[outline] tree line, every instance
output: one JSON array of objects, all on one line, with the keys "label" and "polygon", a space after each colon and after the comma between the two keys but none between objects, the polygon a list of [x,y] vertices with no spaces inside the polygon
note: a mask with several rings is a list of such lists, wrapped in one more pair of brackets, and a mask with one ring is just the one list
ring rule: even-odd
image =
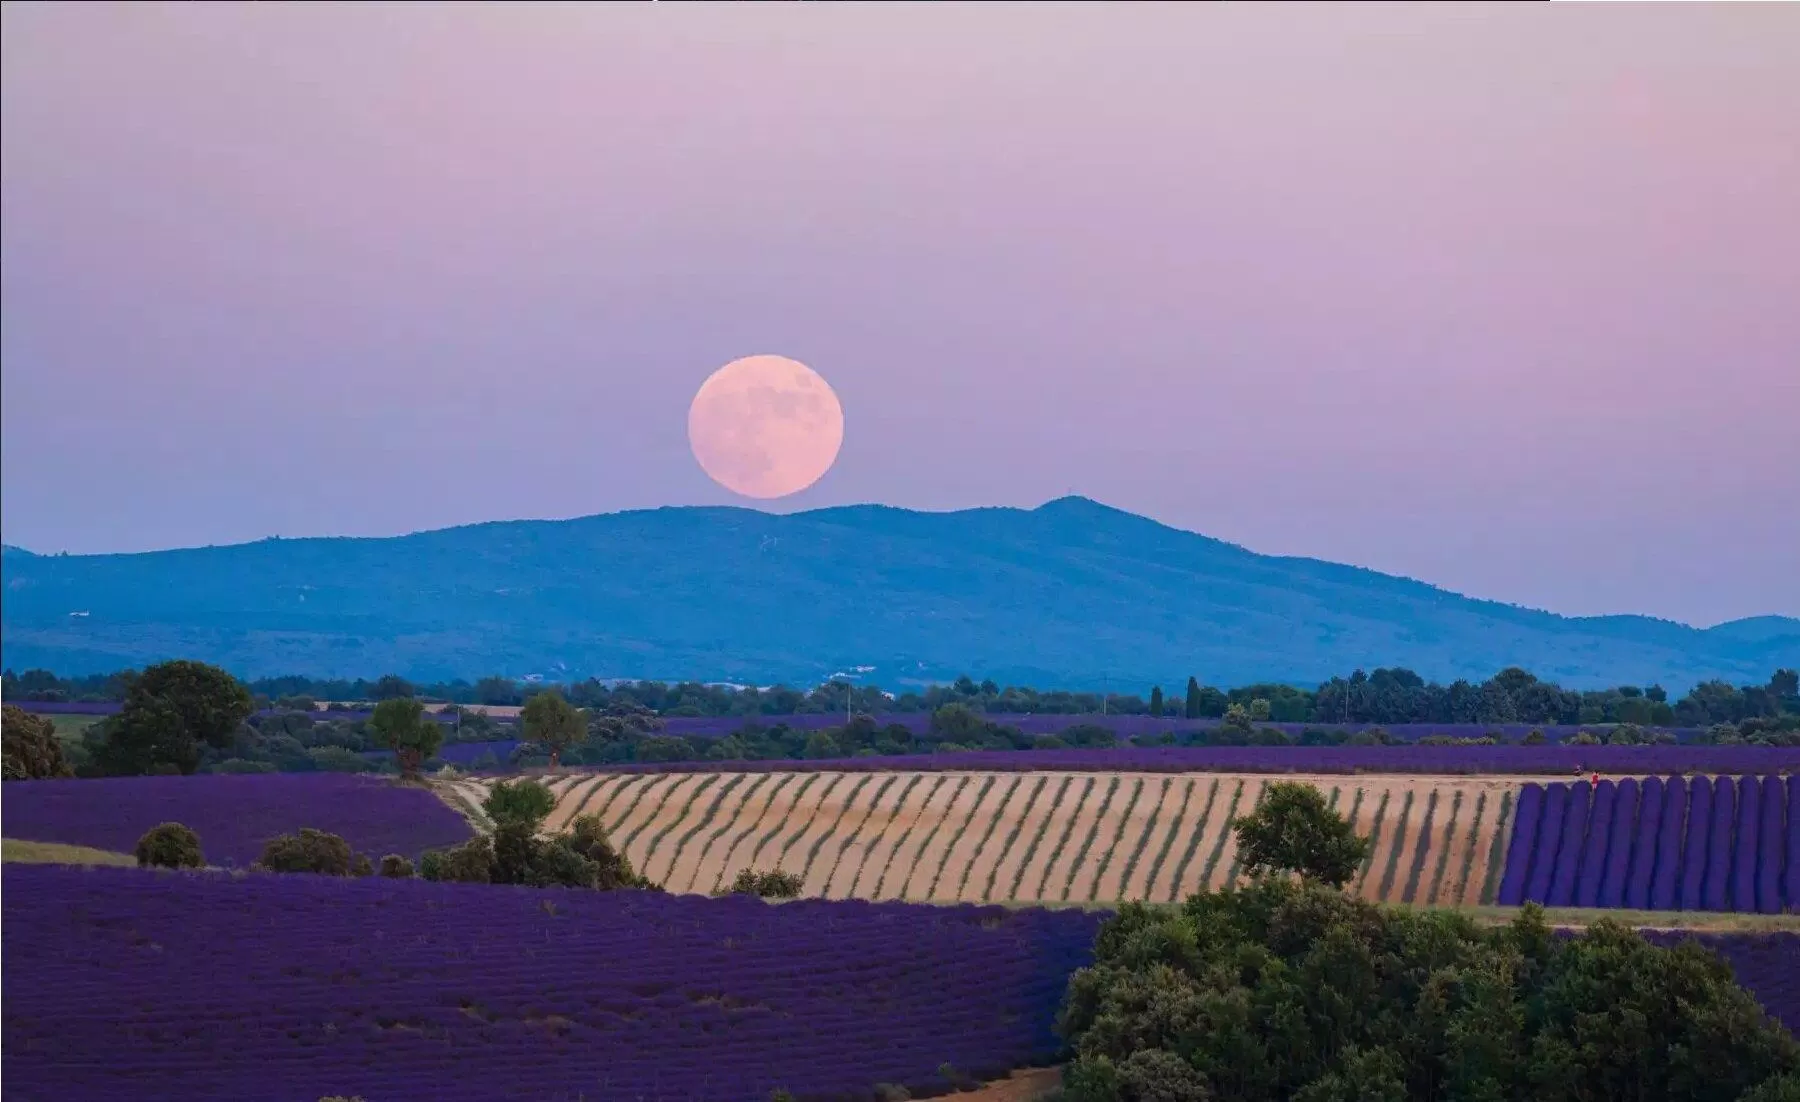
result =
[{"label": "tree line", "polygon": [[[438,756],[448,739],[482,743],[515,732],[518,744],[502,757],[491,750],[463,764],[469,770],[670,762],[823,759],[989,750],[1041,750],[1113,747],[1124,741],[1113,728],[1079,718],[1055,734],[1033,734],[960,700],[941,704],[921,730],[859,712],[823,729],[804,729],[750,714],[724,736],[670,733],[665,717],[627,698],[615,698],[603,707],[582,707],[551,687],[527,697],[518,727],[501,728],[479,712],[467,713],[450,728],[428,713],[419,696],[391,696],[377,702],[367,718],[337,719],[309,710],[258,712],[250,688],[216,666],[177,660],[151,667],[130,679],[122,709],[71,738],[59,737],[52,721],[7,704],[4,717],[5,775],[8,780],[75,776],[320,771],[419,773],[444,766]],[[1254,697],[1246,703],[1228,702],[1218,724],[1141,732],[1130,744],[1195,746],[1382,745],[1397,741],[1382,726],[1306,726],[1292,734],[1270,724],[1277,708],[1267,697]],[[1800,710],[1788,695],[1771,694],[1774,712],[1711,725],[1702,741],[1800,746]],[[1624,722],[1579,729],[1560,740],[1574,744],[1638,744],[1674,741],[1668,732]],[[1512,740],[1498,730],[1479,735],[1433,735],[1417,744],[1481,744]],[[1540,729],[1515,737],[1527,745],[1553,741]],[[1535,682],[1520,681],[1521,694],[1535,692]]]},{"label": "tree line", "polygon": [[[1800,712],[1800,673],[1784,667],[1763,683],[1738,685],[1716,680],[1699,683],[1674,701],[1660,685],[1622,686],[1601,690],[1571,690],[1513,666],[1480,683],[1459,680],[1444,686],[1398,666],[1334,677],[1311,690],[1285,684],[1261,683],[1222,689],[1190,676],[1185,686],[1168,691],[1153,685],[1146,694],[1040,690],[960,677],[950,684],[889,694],[877,686],[833,681],[809,689],[740,687],[647,681],[613,684],[591,679],[560,684],[500,678],[416,684],[393,674],[370,680],[325,680],[294,676],[251,680],[244,685],[258,708],[341,700],[375,702],[401,697],[467,705],[521,705],[539,693],[554,690],[580,709],[604,710],[620,705],[669,717],[932,712],[953,703],[984,713],[1164,715],[1197,719],[1223,717],[1230,706],[1267,700],[1270,720],[1284,723],[1593,725],[1623,723],[1657,727],[1701,727]],[[44,670],[0,672],[0,694],[10,700],[124,702],[138,673],[131,671],[66,679]]]}]

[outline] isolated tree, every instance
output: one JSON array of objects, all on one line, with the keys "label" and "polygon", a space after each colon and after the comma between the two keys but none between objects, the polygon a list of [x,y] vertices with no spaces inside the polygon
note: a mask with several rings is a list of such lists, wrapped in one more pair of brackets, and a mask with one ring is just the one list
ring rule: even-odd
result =
[{"label": "isolated tree", "polygon": [[387,878],[411,878],[414,874],[414,867],[412,862],[402,855],[396,854],[388,854],[381,859],[378,869],[380,876]]},{"label": "isolated tree", "polygon": [[583,740],[588,732],[585,717],[554,689],[534,694],[521,710],[521,722],[525,741],[546,747],[551,769],[558,768],[564,750]]},{"label": "isolated tree", "polygon": [[192,868],[204,867],[205,862],[198,835],[190,828],[178,822],[165,822],[154,827],[141,836],[134,850],[139,867]]},{"label": "isolated tree", "polygon": [[1226,731],[1247,735],[1253,730],[1252,716],[1241,704],[1230,704],[1225,711],[1221,725]]},{"label": "isolated tree", "polygon": [[1269,700],[1260,697],[1251,700],[1248,711],[1250,719],[1259,722],[1267,722],[1271,717],[1271,704]]},{"label": "isolated tree", "polygon": [[123,774],[193,772],[199,764],[203,747],[228,748],[254,707],[248,689],[220,667],[194,661],[178,660],[150,666],[131,682],[121,712],[110,720],[97,759],[104,772]]},{"label": "isolated tree", "polygon": [[27,712],[13,705],[6,705],[0,711],[0,741],[3,745],[3,774],[5,780],[38,779],[73,776],[73,772],[65,759],[51,720]]},{"label": "isolated tree", "polygon": [[1201,716],[1203,705],[1202,691],[1196,677],[1190,676],[1187,683],[1184,710],[1184,717],[1190,719],[1195,719]]},{"label": "isolated tree", "polygon": [[443,741],[442,729],[435,718],[425,715],[421,702],[411,697],[394,697],[377,704],[369,722],[378,742],[393,751],[403,773],[408,776],[416,776],[421,764],[436,753]]},{"label": "isolated tree", "polygon": [[1354,877],[1370,849],[1369,841],[1356,835],[1350,823],[1331,809],[1322,793],[1313,785],[1295,782],[1276,782],[1269,785],[1263,800],[1249,815],[1238,818],[1234,824],[1242,868],[1248,874],[1295,872],[1305,879],[1340,888]]},{"label": "isolated tree", "polygon": [[507,824],[521,824],[535,833],[555,808],[556,800],[554,794],[543,783],[530,779],[521,779],[514,781],[496,783],[482,803],[483,810],[496,827]]},{"label": "isolated tree", "polygon": [[1152,688],[1149,703],[1149,712],[1152,717],[1162,717],[1164,709],[1164,698],[1162,689],[1159,685]]}]

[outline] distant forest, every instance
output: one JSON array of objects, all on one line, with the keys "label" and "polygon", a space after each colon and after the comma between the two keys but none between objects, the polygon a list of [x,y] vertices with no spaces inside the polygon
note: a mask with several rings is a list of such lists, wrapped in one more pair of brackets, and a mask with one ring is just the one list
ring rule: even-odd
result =
[{"label": "distant forest", "polygon": [[[501,677],[416,685],[392,675],[373,680],[324,680],[292,676],[246,682],[259,707],[311,707],[315,701],[374,702],[399,697],[465,705],[521,705],[534,694],[556,688],[576,707],[598,711],[621,708],[666,716],[769,716],[861,712],[874,714],[933,712],[950,703],[989,714],[1154,715],[1200,719],[1223,717],[1232,705],[1254,710],[1256,719],[1279,723],[1600,725],[1699,728],[1800,713],[1800,676],[1792,669],[1777,669],[1765,684],[1732,685],[1723,681],[1702,682],[1675,702],[1657,685],[1570,691],[1515,666],[1481,682],[1430,683],[1406,668],[1381,668],[1335,677],[1311,691],[1273,682],[1220,689],[1190,678],[1185,686],[1151,687],[1147,694],[1101,694],[998,685],[964,676],[949,684],[895,694],[840,680],[805,689],[777,686],[765,689],[648,681],[606,683],[593,679],[565,684],[522,682]],[[136,671],[67,679],[41,669],[16,672],[4,670],[0,696],[9,701],[107,702],[124,700]]]}]

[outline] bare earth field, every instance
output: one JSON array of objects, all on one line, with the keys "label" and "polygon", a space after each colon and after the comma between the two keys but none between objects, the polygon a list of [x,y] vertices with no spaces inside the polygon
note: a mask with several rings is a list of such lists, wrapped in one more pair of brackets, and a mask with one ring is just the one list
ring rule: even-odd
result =
[{"label": "bare earth field", "polygon": [[[802,877],[805,895],[847,898],[1108,905],[1123,899],[1167,902],[1235,881],[1240,874],[1231,820],[1252,810],[1272,779],[1312,783],[1376,845],[1351,890],[1369,901],[1428,906],[1476,906],[1493,902],[1513,803],[1524,777],[1031,772],[721,773],[663,774],[563,773],[543,776],[559,800],[546,828],[561,829],[579,814],[598,814],[634,866],[675,891],[713,892],[744,868],[779,869]],[[438,786],[445,800],[483,826],[477,808],[492,780],[475,777]]]}]

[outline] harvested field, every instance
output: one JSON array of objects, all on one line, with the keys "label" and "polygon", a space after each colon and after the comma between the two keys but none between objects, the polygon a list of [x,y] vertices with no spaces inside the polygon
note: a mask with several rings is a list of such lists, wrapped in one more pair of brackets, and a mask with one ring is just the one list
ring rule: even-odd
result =
[{"label": "harvested field", "polygon": [[[1288,779],[1314,784],[1377,845],[1353,888],[1364,899],[1420,905],[1475,905],[1493,902],[1496,862],[1504,865],[1508,809],[1523,778],[1484,776],[1381,776],[1228,774],[893,772],[742,772],[546,775],[559,803],[548,824],[557,829],[582,813],[597,813],[634,865],[676,892],[714,892],[744,868],[779,869],[802,877],[806,896],[946,902],[1111,903],[1121,899],[1174,900],[1231,882],[1241,874],[1231,820],[1253,809],[1271,780]],[[444,786],[445,799],[465,811],[478,805],[490,780],[473,779]]]}]

